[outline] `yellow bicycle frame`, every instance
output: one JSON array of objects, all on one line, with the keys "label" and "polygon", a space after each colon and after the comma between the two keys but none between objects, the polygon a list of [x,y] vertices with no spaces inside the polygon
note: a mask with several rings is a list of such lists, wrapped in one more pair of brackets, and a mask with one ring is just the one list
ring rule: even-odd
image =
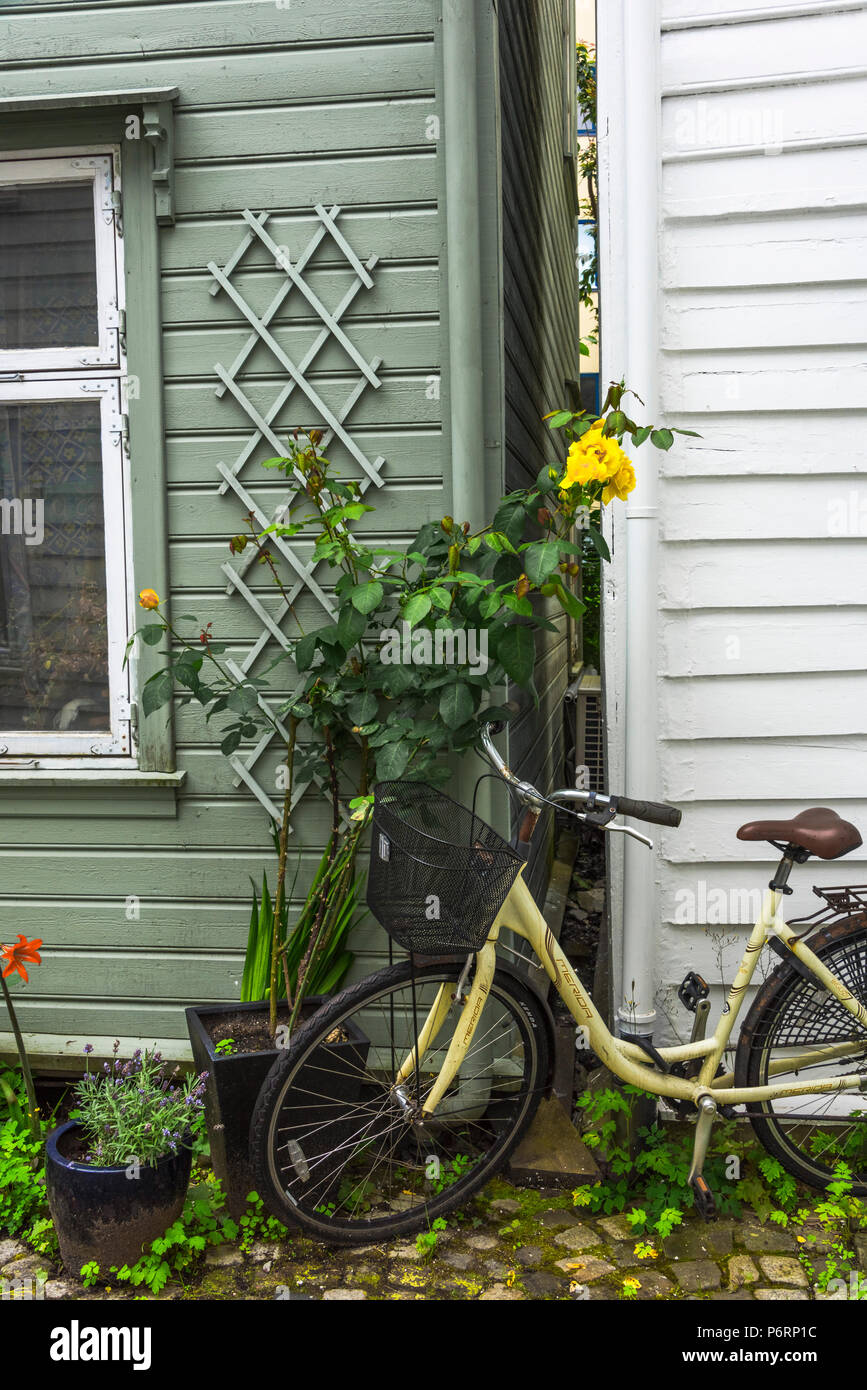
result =
[{"label": "yellow bicycle frame", "polygon": [[[867,1010],[777,914],[782,893],[768,890],[713,1036],[691,1043],[657,1049],[665,1063],[704,1059],[696,1078],[684,1078],[661,1073],[641,1047],[612,1035],[580,983],[543,918],[523,878],[522,867],[493,925],[484,946],[476,955],[475,972],[440,1071],[424,1105],[423,1116],[431,1116],[458,1073],[471,1044],[495,975],[497,938],[504,927],[528,941],[576,1022],[586,1028],[589,1049],[620,1079],[655,1094],[698,1104],[702,1098],[718,1096],[728,1106],[802,1095],[867,1089],[867,1077],[841,1076],[809,1081],[751,1087],[735,1087],[732,1073],[716,1074],[764,945],[773,932],[866,1030]],[[455,994],[455,985],[442,985],[412,1051],[398,1073],[395,1084],[403,1084],[434,1041],[447,1016]],[[798,1066],[830,1061],[851,1051],[852,1042],[828,1045],[799,1053]],[[779,1060],[770,1064],[770,1072],[793,1070],[792,1061]]]}]

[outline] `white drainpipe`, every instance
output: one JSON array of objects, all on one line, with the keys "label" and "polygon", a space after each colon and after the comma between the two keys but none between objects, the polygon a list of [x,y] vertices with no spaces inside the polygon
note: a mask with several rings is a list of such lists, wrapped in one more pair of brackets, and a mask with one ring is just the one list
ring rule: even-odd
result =
[{"label": "white drainpipe", "polygon": [[[601,287],[603,305],[608,305],[616,327],[606,360],[610,373],[625,376],[626,384],[643,398],[644,407],[628,396],[623,408],[640,421],[658,423],[658,258],[660,89],[658,75],[659,29],[658,0],[605,0],[606,24],[600,36],[601,64],[606,64],[602,45],[606,38],[619,50],[619,62],[611,51],[604,71],[613,91],[607,112],[611,159],[622,161],[622,170],[612,171],[610,185],[619,190],[619,205],[609,208],[608,217],[623,222],[618,236],[620,257],[608,269],[609,278]],[[626,505],[626,564],[616,582],[625,585],[626,608],[624,718],[625,771],[623,787],[611,787],[632,796],[659,800],[657,781],[658,463],[660,454],[648,442],[634,457],[638,482]],[[657,934],[655,854],[624,836],[622,970],[615,996],[620,1033],[650,1038],[656,1021],[653,965]]]}]

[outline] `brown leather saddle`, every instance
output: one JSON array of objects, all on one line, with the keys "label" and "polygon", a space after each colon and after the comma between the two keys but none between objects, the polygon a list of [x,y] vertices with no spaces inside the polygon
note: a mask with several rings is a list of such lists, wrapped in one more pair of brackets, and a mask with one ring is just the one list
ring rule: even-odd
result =
[{"label": "brown leather saddle", "polygon": [[739,827],[736,838],[746,841],[775,841],[798,846],[809,854],[824,859],[834,859],[844,855],[862,845],[862,838],[856,826],[841,819],[832,809],[821,807],[805,810],[791,820],[764,821],[752,822]]}]

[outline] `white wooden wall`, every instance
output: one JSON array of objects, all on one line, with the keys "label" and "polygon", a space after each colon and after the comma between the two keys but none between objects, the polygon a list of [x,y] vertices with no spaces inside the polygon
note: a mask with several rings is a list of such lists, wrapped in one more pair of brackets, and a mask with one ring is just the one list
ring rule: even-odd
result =
[{"label": "white wooden wall", "polygon": [[[711,931],[739,941],[724,950],[729,973],[745,936],[744,890],[767,884],[774,850],[739,844],[734,835],[741,822],[827,804],[867,832],[867,180],[867,4],[843,0],[793,4],[772,0],[660,0],[661,164],[659,243],[659,408],[668,423],[702,431],[701,440],[679,440],[661,464],[659,585],[658,790],[685,811],[680,831],[660,833],[658,970],[660,997],[691,967],[718,976],[715,945],[701,926],[683,923],[688,901],[711,904]],[[829,865],[814,860],[795,873],[791,915],[819,906],[810,885],[867,881],[864,850]],[[603,286],[603,322],[626,312],[615,278]],[[623,637],[610,620],[613,661]],[[622,583],[622,561],[616,560],[612,579]]]}]

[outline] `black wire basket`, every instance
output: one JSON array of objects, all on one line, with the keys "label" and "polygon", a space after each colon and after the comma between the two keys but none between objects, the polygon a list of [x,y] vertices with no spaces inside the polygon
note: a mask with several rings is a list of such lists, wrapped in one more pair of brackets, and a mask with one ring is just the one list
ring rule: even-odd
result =
[{"label": "black wire basket", "polygon": [[421,782],[379,782],[375,788],[367,898],[369,908],[391,937],[405,950],[424,955],[479,951],[525,860],[487,824],[446,795]]}]

